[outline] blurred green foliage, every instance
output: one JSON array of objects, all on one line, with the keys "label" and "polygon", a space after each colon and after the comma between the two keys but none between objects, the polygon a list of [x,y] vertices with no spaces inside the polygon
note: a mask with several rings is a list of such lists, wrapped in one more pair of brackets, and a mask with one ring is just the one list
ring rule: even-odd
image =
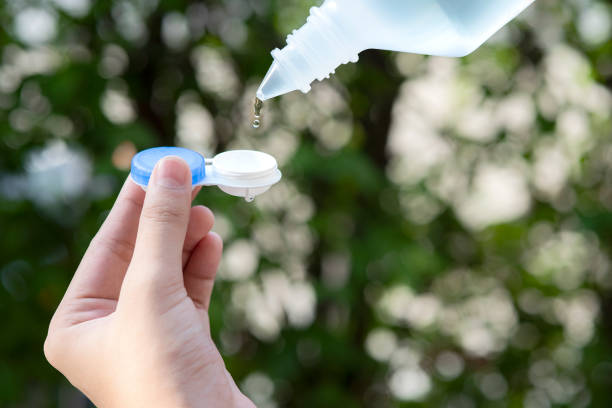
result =
[{"label": "blurred green foliage", "polygon": [[404,55],[372,50],[362,53],[358,64],[341,67],[330,81],[316,85],[310,95],[291,94],[265,104],[263,130],[249,129],[249,113],[255,89],[271,62],[270,49],[283,46],[285,35],[304,22],[314,1],[236,0],[198,2],[182,0],[24,1],[0,3],[0,391],[0,406],[79,406],[79,398],[59,373],[47,364],[41,351],[48,323],[85,250],[114,201],[135,151],[158,145],[180,144],[208,154],[232,148],[256,148],[276,155],[285,180],[251,205],[210,188],[202,192],[197,201],[213,209],[226,249],[211,308],[211,327],[233,377],[258,406],[328,407],[480,406],[535,407],[606,407],[612,380],[611,266],[612,192],[611,92],[612,74],[611,8],[605,1],[540,1],[478,51],[461,60]]}]

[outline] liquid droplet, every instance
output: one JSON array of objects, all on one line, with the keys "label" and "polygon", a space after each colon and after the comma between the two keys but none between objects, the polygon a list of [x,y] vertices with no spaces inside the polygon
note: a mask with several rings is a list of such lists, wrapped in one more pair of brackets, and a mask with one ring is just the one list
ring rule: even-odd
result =
[{"label": "liquid droplet", "polygon": [[263,101],[256,97],[254,103],[254,112],[253,119],[254,117],[252,124],[253,128],[257,129],[262,126],[261,125],[262,123],[261,116],[262,118],[261,111],[263,107]]},{"label": "liquid droplet", "polygon": [[248,187],[245,192],[245,201],[249,203],[254,201],[255,196],[252,193]]}]

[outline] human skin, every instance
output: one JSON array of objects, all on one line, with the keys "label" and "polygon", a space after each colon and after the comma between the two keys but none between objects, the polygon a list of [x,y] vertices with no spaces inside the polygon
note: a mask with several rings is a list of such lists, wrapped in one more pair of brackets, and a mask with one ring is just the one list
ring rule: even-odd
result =
[{"label": "human skin", "polygon": [[190,171],[186,163],[178,157],[168,157],[158,163],[149,182],[147,193],[129,179],[125,183],[112,210],[87,250],[66,292],[51,321],[44,348],[47,360],[100,408],[133,407],[254,407],[253,403],[241,393],[227,370],[210,334],[208,311],[215,276],[222,252],[222,242],[219,236],[210,231],[214,222],[213,212],[202,206],[191,207],[191,202],[197,191],[192,192]]}]

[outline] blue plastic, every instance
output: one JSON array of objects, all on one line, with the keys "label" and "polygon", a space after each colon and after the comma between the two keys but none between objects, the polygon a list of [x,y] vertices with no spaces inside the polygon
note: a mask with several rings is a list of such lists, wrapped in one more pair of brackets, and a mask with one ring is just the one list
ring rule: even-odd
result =
[{"label": "blue plastic", "polygon": [[185,148],[175,147],[158,147],[145,150],[140,152],[133,157],[131,164],[131,170],[130,174],[132,179],[138,184],[147,187],[150,177],[157,162],[161,159],[168,156],[176,156],[181,158],[187,162],[191,170],[192,176],[192,185],[196,185],[202,182],[205,176],[205,160],[202,155],[194,151]]}]

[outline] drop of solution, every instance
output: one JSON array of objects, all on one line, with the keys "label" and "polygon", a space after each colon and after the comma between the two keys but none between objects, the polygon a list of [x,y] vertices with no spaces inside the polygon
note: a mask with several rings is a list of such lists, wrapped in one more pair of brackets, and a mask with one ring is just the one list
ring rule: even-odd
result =
[{"label": "drop of solution", "polygon": [[262,122],[262,118],[261,111],[263,107],[263,101],[256,97],[254,103],[254,112],[252,124],[253,128],[257,129],[261,127]]}]

